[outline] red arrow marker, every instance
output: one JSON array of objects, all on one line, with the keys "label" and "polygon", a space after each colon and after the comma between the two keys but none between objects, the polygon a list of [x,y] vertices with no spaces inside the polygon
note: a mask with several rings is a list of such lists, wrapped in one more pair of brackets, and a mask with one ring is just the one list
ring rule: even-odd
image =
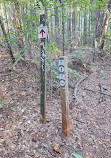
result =
[{"label": "red arrow marker", "polygon": [[42,29],[40,32],[40,35],[42,32],[42,36],[43,38],[43,33],[44,33],[46,32]]}]

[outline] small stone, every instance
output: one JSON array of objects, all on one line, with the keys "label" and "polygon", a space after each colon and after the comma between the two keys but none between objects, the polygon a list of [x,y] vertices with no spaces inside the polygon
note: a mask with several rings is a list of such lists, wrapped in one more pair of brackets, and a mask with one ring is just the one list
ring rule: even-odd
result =
[{"label": "small stone", "polygon": [[94,139],[90,137],[89,139],[88,137],[88,141],[92,142],[93,140]]}]

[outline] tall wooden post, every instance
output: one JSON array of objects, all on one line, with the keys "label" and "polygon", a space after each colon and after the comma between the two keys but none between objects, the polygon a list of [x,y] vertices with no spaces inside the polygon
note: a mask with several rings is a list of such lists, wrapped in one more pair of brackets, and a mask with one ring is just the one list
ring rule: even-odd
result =
[{"label": "tall wooden post", "polygon": [[64,55],[63,57],[60,57],[59,62],[59,73],[60,77],[59,75],[60,81],[60,91],[61,101],[62,117],[62,130],[63,134],[66,134],[64,135],[69,136],[70,129],[69,126],[69,104],[68,99],[69,101],[68,94],[68,78],[67,63],[67,59]]},{"label": "tall wooden post", "polygon": [[[41,104],[40,115],[40,119],[42,123],[45,123],[46,121],[46,59],[45,55],[46,57],[45,52],[45,38],[41,38],[41,43],[40,41],[41,47],[41,55],[40,53],[41,61],[41,65],[40,63],[41,67],[40,70],[41,68]],[[46,24],[46,18],[45,14],[41,14],[43,15],[40,15],[40,24],[41,26],[45,26]],[[42,33],[42,37],[44,32],[43,33],[42,31],[39,33]]]}]

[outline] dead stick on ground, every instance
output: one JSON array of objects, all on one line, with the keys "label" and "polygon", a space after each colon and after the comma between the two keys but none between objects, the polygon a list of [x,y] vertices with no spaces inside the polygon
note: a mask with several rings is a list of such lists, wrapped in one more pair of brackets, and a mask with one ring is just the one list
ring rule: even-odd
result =
[{"label": "dead stick on ground", "polygon": [[[100,92],[104,93],[104,88],[100,82],[98,85],[100,89]],[[103,102],[104,98],[104,94],[101,94],[101,96],[99,100],[99,103]]]},{"label": "dead stick on ground", "polygon": [[87,78],[88,78],[88,74],[87,76],[80,79],[75,86],[74,93],[73,95],[75,100],[77,97],[78,86]]},{"label": "dead stick on ground", "polygon": [[111,97],[111,94],[109,94],[98,91],[85,88],[83,89],[86,90],[96,93],[98,93]]}]

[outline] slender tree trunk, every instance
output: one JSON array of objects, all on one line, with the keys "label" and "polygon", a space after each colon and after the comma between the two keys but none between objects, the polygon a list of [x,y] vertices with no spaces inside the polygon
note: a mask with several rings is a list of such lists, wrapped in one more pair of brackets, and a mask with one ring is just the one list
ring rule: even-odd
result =
[{"label": "slender tree trunk", "polygon": [[95,34],[97,45],[96,43],[97,46],[95,47],[99,46],[100,42],[100,39],[102,34],[102,30],[104,17],[104,11],[102,10],[101,9],[99,5],[99,9],[97,13],[97,17],[96,22],[97,20],[96,29],[96,36]]},{"label": "slender tree trunk", "polygon": [[74,48],[76,44],[76,40],[75,42],[76,39],[75,32],[76,29],[74,28],[76,27],[75,22],[75,8],[73,7],[74,3],[73,1],[72,8],[72,46],[73,44],[72,48]]},{"label": "slender tree trunk", "polygon": [[[55,36],[57,47],[59,43],[59,36],[60,32],[59,27],[59,18],[58,7],[56,3],[55,10]],[[57,0],[54,1],[57,3]]]},{"label": "slender tree trunk", "polygon": [[5,14],[7,27],[8,33],[10,38],[9,28],[9,24],[7,14],[7,8],[5,2],[4,4]]},{"label": "slender tree trunk", "polygon": [[108,2],[108,3],[106,15],[104,22],[102,33],[102,36],[99,49],[102,50],[103,50],[104,45],[105,41],[106,34],[108,26],[109,20],[110,11],[111,1]]},{"label": "slender tree trunk", "polygon": [[83,42],[84,46],[87,45],[87,18],[86,7],[85,5],[84,18],[84,35],[83,39],[84,37]]},{"label": "slender tree trunk", "polygon": [[30,37],[29,38],[27,31],[29,30],[29,26],[28,28],[29,24],[27,22],[27,5],[28,4],[22,6],[22,16],[23,14],[22,19],[23,27],[25,28],[24,31],[24,35],[25,39],[24,43],[26,47],[27,45],[28,57],[31,59],[32,58],[31,53],[31,43],[29,39]]},{"label": "slender tree trunk", "polygon": [[24,53],[23,48],[24,48],[24,44],[22,36],[22,28],[20,16],[20,8],[18,0],[16,0],[12,3],[14,4],[15,14],[15,25],[17,30],[18,36],[18,44],[20,51],[20,55],[21,53],[22,57],[24,57]]},{"label": "slender tree trunk", "polygon": [[51,38],[50,42],[53,42],[53,37],[54,39],[53,35],[54,37],[53,32],[53,24],[52,11],[50,13],[50,30],[49,34],[50,32],[50,37],[48,38],[52,37]]},{"label": "slender tree trunk", "polygon": [[[83,38],[84,40],[83,36],[84,30],[83,32],[84,27],[83,20],[83,15],[82,17],[83,13],[82,9],[81,10],[80,14],[81,12],[81,19],[80,17],[81,25],[81,46],[83,46]],[[81,4],[81,9],[82,7],[82,6]]]},{"label": "slender tree trunk", "polygon": [[91,25],[91,13],[89,9],[89,13],[88,24],[88,45],[91,46],[91,40],[90,33],[91,29],[90,31]]},{"label": "slender tree trunk", "polygon": [[[46,5],[44,6],[45,10],[46,20],[46,25],[48,30],[49,30],[49,26],[48,15],[48,10]],[[49,37],[47,35],[47,43],[49,43]]]},{"label": "slender tree trunk", "polygon": [[68,16],[67,23],[67,31],[68,39],[69,47],[71,47],[71,12],[67,6],[67,18]]},{"label": "slender tree trunk", "polygon": [[63,46],[62,45],[63,49],[63,57],[65,54],[65,27],[64,14],[65,14],[64,7],[65,9],[64,4],[64,0],[62,2],[62,38],[63,36],[62,40]]},{"label": "slender tree trunk", "polygon": [[14,58],[11,46],[9,43],[7,35],[5,29],[4,25],[2,21],[2,17],[0,15],[0,24],[3,34],[5,38],[5,40],[7,44],[8,48],[8,52],[10,53],[10,57],[11,57],[13,64],[15,62],[15,58]]},{"label": "slender tree trunk", "polygon": [[81,44],[80,45],[81,32],[81,25],[80,18],[81,20],[80,14],[79,12],[78,19],[78,44],[79,48]]}]

